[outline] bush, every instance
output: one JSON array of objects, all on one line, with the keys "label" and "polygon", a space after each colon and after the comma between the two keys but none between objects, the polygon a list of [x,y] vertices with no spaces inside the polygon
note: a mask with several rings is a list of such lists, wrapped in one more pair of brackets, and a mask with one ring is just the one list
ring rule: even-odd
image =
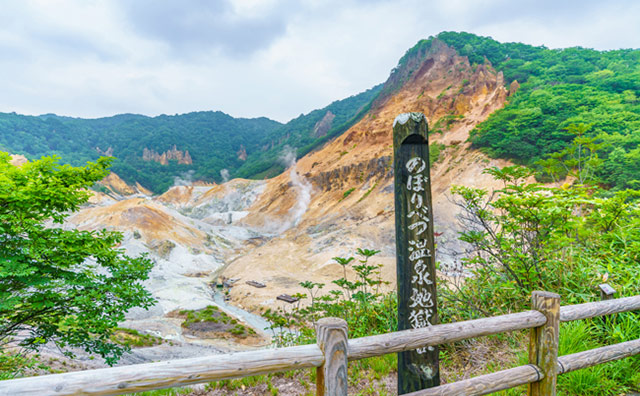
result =
[{"label": "bush", "polygon": [[[315,332],[314,325],[317,320],[326,317],[336,317],[344,319],[348,325],[350,338],[354,338],[395,331],[397,327],[397,297],[395,293],[382,293],[380,287],[388,283],[380,278],[380,265],[369,264],[369,259],[380,252],[376,250],[357,249],[358,261],[353,257],[333,257],[335,261],[343,267],[343,277],[331,281],[340,288],[320,296],[320,291],[324,288],[324,284],[310,281],[300,282],[301,286],[308,290],[310,301],[309,305],[303,307],[300,302],[309,296],[297,293],[298,303],[289,310],[283,309],[273,310],[269,309],[262,315],[271,322],[275,343],[279,345],[305,344],[315,342]],[[356,279],[350,280],[347,273],[347,267],[351,267],[356,273]]]},{"label": "bush", "polygon": [[490,193],[482,189],[455,186],[452,190],[462,211],[461,220],[464,228],[460,239],[468,244],[470,254],[462,260],[465,271],[452,278],[442,290],[448,304],[454,304],[461,317],[476,317],[527,309],[531,292],[539,289],[557,292],[563,296],[563,304],[581,303],[597,297],[596,286],[606,278],[623,295],[638,294],[640,287],[634,280],[640,276],[640,269],[636,264],[640,258],[640,211],[636,199],[640,196],[640,192],[630,190],[608,195],[595,186],[567,185],[559,188],[524,182],[533,172],[520,167],[488,168],[487,173],[504,182],[504,188]]}]

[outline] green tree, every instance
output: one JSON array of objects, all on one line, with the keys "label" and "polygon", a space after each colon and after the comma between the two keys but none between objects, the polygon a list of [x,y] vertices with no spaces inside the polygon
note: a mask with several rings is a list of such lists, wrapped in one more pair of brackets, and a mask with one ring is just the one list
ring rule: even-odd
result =
[{"label": "green tree", "polygon": [[552,177],[554,181],[558,181],[563,177],[567,175],[572,176],[579,185],[590,184],[597,182],[596,177],[596,170],[601,166],[603,161],[598,157],[598,151],[602,148],[602,144],[597,142],[597,138],[587,136],[586,133],[591,126],[584,124],[570,124],[566,130],[575,136],[571,144],[563,150],[559,152],[550,154],[547,159],[538,161],[537,164],[542,166],[543,170]]},{"label": "green tree", "polygon": [[459,238],[468,244],[468,254],[462,259],[465,269],[463,275],[442,279],[450,286],[441,289],[452,310],[463,316],[488,315],[526,309],[532,290],[541,289],[562,293],[564,304],[584,302],[594,295],[605,274],[609,281],[622,295],[638,293],[637,278],[640,274],[637,264],[640,257],[640,220],[639,191],[627,190],[613,193],[601,190],[596,185],[566,184],[561,187],[551,187],[527,181],[534,171],[516,166],[501,168],[491,168],[484,171],[504,183],[504,187],[491,193],[483,189],[458,186],[451,188],[462,211],[460,218],[463,230]]},{"label": "green tree", "polygon": [[99,354],[110,364],[115,363],[126,349],[111,342],[109,338],[118,323],[124,320],[126,312],[133,307],[147,308],[155,302],[142,285],[154,263],[144,257],[130,258],[117,248],[123,237],[118,232],[67,230],[61,227],[65,217],[87,201],[89,195],[87,189],[106,175],[110,159],[102,158],[83,167],[59,165],[56,158],[47,157],[16,167],[11,165],[9,154],[0,153],[0,344],[4,345],[21,332],[19,346],[28,349],[36,349],[43,343],[53,341],[60,347],[82,347],[86,352]]}]

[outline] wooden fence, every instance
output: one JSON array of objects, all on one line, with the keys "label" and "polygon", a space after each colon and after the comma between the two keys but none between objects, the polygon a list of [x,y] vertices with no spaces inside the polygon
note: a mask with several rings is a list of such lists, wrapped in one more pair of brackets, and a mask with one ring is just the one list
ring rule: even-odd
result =
[{"label": "wooden fence", "polygon": [[564,356],[558,356],[559,323],[636,310],[640,310],[640,296],[560,307],[558,294],[546,292],[534,292],[532,298],[532,310],[513,314],[434,326],[348,340],[346,322],[340,319],[328,318],[320,320],[317,327],[318,344],[228,354],[77,372],[16,379],[0,382],[0,395],[114,395],[195,384],[300,369],[317,368],[317,395],[347,395],[347,361],[355,360],[517,330],[530,329],[529,364],[506,370],[411,393],[410,396],[443,395],[483,395],[529,383],[529,395],[555,395],[556,376],[640,353],[640,339]]}]

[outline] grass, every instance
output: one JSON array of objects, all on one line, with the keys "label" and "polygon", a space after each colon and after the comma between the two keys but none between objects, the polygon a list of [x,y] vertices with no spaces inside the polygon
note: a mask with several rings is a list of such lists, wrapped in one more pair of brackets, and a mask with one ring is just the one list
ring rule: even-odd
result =
[{"label": "grass", "polygon": [[[617,395],[627,392],[640,390],[640,355],[629,358],[623,359],[558,376],[558,395]],[[561,325],[559,345],[559,356],[566,355],[600,347],[606,345],[598,339],[598,322],[601,318],[593,320],[587,320],[565,323]]]},{"label": "grass", "polygon": [[443,143],[434,142],[429,145],[429,156],[430,164],[432,165],[438,161],[441,153],[446,147]]},{"label": "grass", "polygon": [[351,188],[347,190],[343,193],[343,196],[341,200],[343,200],[347,198],[355,189],[356,188]]},{"label": "grass", "polygon": [[[181,325],[184,328],[194,331],[206,331],[227,332],[233,335],[243,338],[257,334],[253,329],[242,324],[215,306],[207,306],[206,308],[198,310],[182,310],[178,312],[178,315],[185,318]],[[203,328],[202,324],[206,325]]]},{"label": "grass", "polygon": [[149,347],[162,344],[165,341],[161,338],[150,334],[143,334],[138,331],[133,329],[123,328],[117,328],[114,333],[111,337],[111,340],[115,343],[133,348],[138,347]]},{"label": "grass", "polygon": [[355,361],[350,363],[349,368],[349,373],[355,377],[356,377],[379,381],[397,371],[397,354],[394,353]]},{"label": "grass", "polygon": [[272,382],[273,376],[272,374],[268,375],[251,376],[238,379],[225,380],[214,382],[209,383],[206,388],[207,390],[216,389],[224,389],[230,391],[241,389],[245,388],[254,387],[261,384],[269,384]]},{"label": "grass", "polygon": [[194,391],[189,388],[171,388],[169,389],[163,389],[143,392],[131,393],[125,395],[136,396],[175,396],[186,395]]},{"label": "grass", "polygon": [[368,197],[373,190],[377,187],[378,183],[377,182],[369,189],[365,193],[358,201],[359,202],[363,201],[364,199]]},{"label": "grass", "polygon": [[450,88],[451,90],[452,85],[450,85],[442,91],[437,97],[438,100],[442,98],[447,92]]},{"label": "grass", "polygon": [[448,130],[455,121],[460,120],[465,117],[461,115],[456,115],[451,113],[442,117],[436,121],[430,129],[429,133],[438,133],[442,134],[444,131]]},{"label": "grass", "polygon": [[[299,387],[300,394],[306,394],[315,395],[316,369],[308,370],[295,370],[274,374],[254,376],[237,379],[225,380],[209,383],[206,387],[207,391],[219,390],[227,394],[232,394],[239,390],[254,394],[270,394],[274,396],[279,394],[278,385],[296,383]],[[389,395],[393,393],[386,388],[383,380],[387,377],[393,375],[397,372],[397,354],[389,354],[382,356],[369,358],[349,363],[349,387],[357,395]]]}]

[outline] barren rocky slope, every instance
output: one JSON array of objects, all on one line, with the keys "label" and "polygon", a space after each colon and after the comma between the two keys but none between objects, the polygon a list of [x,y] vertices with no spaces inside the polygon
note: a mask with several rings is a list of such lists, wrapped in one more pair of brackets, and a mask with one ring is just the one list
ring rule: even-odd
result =
[{"label": "barren rocky slope", "polygon": [[305,280],[327,283],[340,276],[342,269],[331,257],[353,255],[357,247],[382,250],[374,261],[383,264],[383,277],[393,283],[395,279],[394,216],[392,154],[392,123],[397,115],[407,112],[422,112],[427,116],[431,130],[440,130],[431,135],[430,144],[443,144],[444,148],[431,171],[439,261],[450,264],[455,261],[454,251],[458,249],[455,215],[457,210],[448,193],[452,184],[492,188],[495,182],[481,171],[487,167],[504,165],[503,161],[493,160],[470,148],[466,141],[469,131],[496,109],[502,107],[509,94],[504,85],[503,77],[488,64],[472,67],[466,57],[461,57],[443,43],[435,40],[434,45],[424,53],[415,54],[404,66],[411,70],[396,70],[387,81],[386,86],[396,86],[403,75],[408,76],[399,89],[379,98],[367,115],[345,133],[319,150],[299,160],[294,174],[290,171],[268,181],[265,191],[249,210],[249,215],[242,220],[243,224],[259,228],[287,218],[299,203],[304,184],[309,183],[310,197],[307,209],[290,229],[239,256],[224,269],[223,274],[232,278],[254,279],[267,283],[267,288],[257,289],[241,284],[231,290],[232,301],[252,309],[270,306],[281,292],[291,294],[302,291],[297,282]]}]

